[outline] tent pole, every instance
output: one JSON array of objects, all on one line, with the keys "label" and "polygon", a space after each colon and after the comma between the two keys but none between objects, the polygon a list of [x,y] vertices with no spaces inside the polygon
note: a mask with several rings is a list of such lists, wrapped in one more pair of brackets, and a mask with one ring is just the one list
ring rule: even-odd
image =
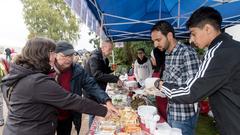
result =
[{"label": "tent pole", "polygon": [[123,17],[110,14],[106,13],[104,14],[107,16],[113,17],[117,18],[130,21],[141,23],[143,23],[147,24],[154,25],[154,23],[151,23],[146,21],[142,21],[134,19]]},{"label": "tent pole", "polygon": [[181,6],[180,8],[181,4],[180,6],[180,0],[178,0],[178,17],[177,28],[179,28],[180,24],[180,17],[181,15],[180,10]]},{"label": "tent pole", "polygon": [[162,7],[161,9],[162,1],[163,0],[160,0],[159,11],[159,19],[161,19],[161,13]]},{"label": "tent pole", "polygon": [[102,36],[104,31],[103,30],[103,22],[104,14],[101,14],[101,18],[100,27],[100,34],[99,32],[100,40],[100,47],[101,45],[101,44],[103,40],[102,37],[104,36]]}]

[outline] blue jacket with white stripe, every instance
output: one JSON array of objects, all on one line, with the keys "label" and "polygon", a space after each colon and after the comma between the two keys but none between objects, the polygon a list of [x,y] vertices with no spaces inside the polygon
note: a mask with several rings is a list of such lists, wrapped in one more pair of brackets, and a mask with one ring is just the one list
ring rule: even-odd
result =
[{"label": "blue jacket with white stripe", "polygon": [[209,96],[209,101],[214,115],[220,131],[220,135],[235,135],[240,133],[240,76],[240,42],[233,40],[231,36],[225,33],[222,33],[214,39],[210,45],[198,72],[195,77],[190,80],[184,85],[180,87],[174,84],[164,83],[162,88],[164,93],[172,100],[177,103],[193,103],[201,100]]}]

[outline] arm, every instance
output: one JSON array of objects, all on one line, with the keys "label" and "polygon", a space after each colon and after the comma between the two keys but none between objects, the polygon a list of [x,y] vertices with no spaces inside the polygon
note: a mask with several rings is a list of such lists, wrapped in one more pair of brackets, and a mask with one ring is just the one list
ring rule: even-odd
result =
[{"label": "arm", "polygon": [[118,113],[117,109],[113,106],[111,99],[105,91],[101,89],[93,78],[89,76],[89,74],[83,70],[82,70],[83,72],[81,77],[83,77],[83,83],[82,81],[84,91],[89,95],[95,97],[95,99],[97,99],[99,103],[106,104],[106,105],[108,109],[109,110],[114,113]]},{"label": "arm", "polygon": [[[213,49],[206,54],[205,59],[203,62],[194,78],[190,79],[186,84],[180,87],[176,86],[175,84],[163,83],[162,89],[163,88],[164,93],[175,102],[184,103],[193,103],[197,101],[201,100],[217,91],[220,88],[229,80],[230,72],[234,70],[234,67],[236,67],[236,64],[233,64],[230,56],[228,57],[224,57],[221,52],[216,53],[214,49]],[[225,61],[224,62],[221,60],[225,59]]]},{"label": "arm", "polygon": [[111,74],[103,73],[103,71],[104,69],[105,71],[104,66],[96,57],[91,57],[89,60],[89,65],[91,72],[91,73],[93,76],[97,81],[106,82],[115,83],[119,80],[117,76]]},{"label": "arm", "polygon": [[108,100],[112,100],[110,98],[105,91],[100,88],[92,76],[91,78],[90,75],[86,72],[84,71],[86,70],[82,70],[82,72],[80,76],[82,81],[80,85],[82,84],[84,91],[89,95],[95,97],[98,101],[98,102],[102,103],[106,103]]},{"label": "arm", "polygon": [[41,103],[48,104],[57,108],[63,109],[66,110],[70,110],[75,111],[80,113],[84,113],[91,114],[99,116],[106,116],[107,114],[107,108],[91,100],[84,98],[81,97],[76,94],[71,93],[67,93],[64,89],[53,80],[47,77],[43,77],[42,79],[35,81],[37,82],[33,85],[32,85],[34,92],[33,99],[37,100],[36,101],[36,102]]}]

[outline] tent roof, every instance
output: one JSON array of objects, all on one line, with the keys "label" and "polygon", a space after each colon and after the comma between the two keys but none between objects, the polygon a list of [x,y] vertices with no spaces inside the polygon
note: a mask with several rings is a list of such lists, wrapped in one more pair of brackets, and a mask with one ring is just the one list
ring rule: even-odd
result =
[{"label": "tent roof", "polygon": [[[116,42],[124,41],[141,40],[150,40],[150,30],[155,23],[160,20],[165,20],[170,22],[174,26],[177,38],[188,38],[188,32],[185,26],[186,22],[193,11],[197,9],[202,6],[209,6],[213,7],[219,11],[223,15],[223,20],[222,27],[224,28],[240,23],[240,0],[176,0],[86,0],[86,5],[98,22],[100,24],[102,24],[102,28],[107,37]],[[72,1],[82,1],[80,0],[64,0],[72,7],[75,6]]]}]

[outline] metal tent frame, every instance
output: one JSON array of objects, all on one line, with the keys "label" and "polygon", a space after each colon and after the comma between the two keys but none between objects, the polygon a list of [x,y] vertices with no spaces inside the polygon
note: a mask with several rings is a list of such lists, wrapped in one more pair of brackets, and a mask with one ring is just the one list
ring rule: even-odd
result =
[{"label": "metal tent frame", "polygon": [[[215,8],[220,11],[223,16],[222,28],[226,28],[240,23],[240,0],[198,0],[194,1],[184,0],[154,0],[150,1],[144,0],[124,0],[118,1],[96,0],[85,0],[86,3],[92,14],[96,20],[100,25],[99,30],[100,28],[100,37],[103,32],[106,36],[114,42],[128,41],[137,40],[150,40],[150,30],[153,25],[158,21],[163,20],[169,21],[174,27],[176,34],[177,38],[188,38],[188,30],[186,30],[185,25],[187,20],[193,11],[202,6],[210,6]],[[130,6],[134,4],[134,2],[141,2],[137,5],[144,5],[146,1],[150,6],[156,9],[159,9],[157,13],[158,17],[149,17],[149,19],[142,18],[138,19],[134,16],[135,12],[130,12],[126,14],[121,15],[121,12],[118,12],[118,10],[125,12],[123,8],[114,6],[115,3],[121,5],[125,4]],[[166,7],[170,7],[169,11],[169,15],[166,15]],[[69,1],[82,1],[80,0],[65,0],[69,5]],[[194,8],[189,7],[188,11],[188,6],[194,5],[195,4]],[[231,9],[233,13],[228,13]],[[184,6],[187,11],[183,10]],[[157,3],[156,6],[152,4]],[[112,5],[115,8],[111,8]],[[135,28],[135,26],[140,28]],[[73,5],[70,6],[73,7]]]}]

